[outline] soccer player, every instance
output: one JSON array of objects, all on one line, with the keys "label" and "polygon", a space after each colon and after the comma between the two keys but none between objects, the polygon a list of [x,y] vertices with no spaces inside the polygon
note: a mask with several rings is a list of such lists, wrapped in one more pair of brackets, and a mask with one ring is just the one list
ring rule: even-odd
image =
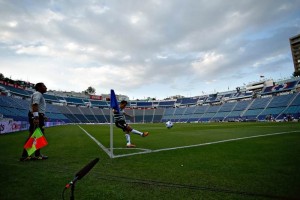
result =
[{"label": "soccer player", "polygon": [[[41,130],[44,135],[45,118],[46,119],[45,115],[46,109],[46,104],[45,100],[43,96],[44,93],[47,92],[47,88],[44,84],[40,82],[35,85],[35,90],[37,91],[33,93],[31,97],[28,116],[29,120],[30,127],[29,128],[29,139],[38,126]],[[44,160],[48,158],[48,156],[43,155],[40,153],[40,149],[36,150],[35,153],[35,157],[28,156],[26,149],[23,149],[23,152],[20,161],[24,161],[32,159],[39,160]]]},{"label": "soccer player", "polygon": [[115,124],[116,126],[124,131],[127,143],[127,145],[126,143],[127,148],[133,148],[136,146],[133,144],[131,144],[130,135],[131,131],[133,133],[141,136],[144,137],[148,136],[150,134],[147,132],[141,132],[132,128],[126,123],[124,115],[125,116],[129,116],[127,117],[133,118],[133,117],[124,112],[125,107],[126,107],[128,102],[124,100],[123,99],[120,103],[119,108],[120,108],[120,112],[116,111],[118,110],[113,109]]}]

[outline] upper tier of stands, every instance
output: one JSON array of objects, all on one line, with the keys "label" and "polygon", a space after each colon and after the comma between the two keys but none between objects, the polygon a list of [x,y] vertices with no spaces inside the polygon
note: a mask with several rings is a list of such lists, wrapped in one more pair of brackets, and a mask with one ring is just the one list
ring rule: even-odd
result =
[{"label": "upper tier of stands", "polygon": [[[179,98],[175,100],[153,101],[129,101],[127,110],[130,114],[135,116],[132,122],[159,122],[169,120],[181,122],[185,122],[198,121],[202,122],[211,121],[228,121],[241,119],[244,120],[263,120],[270,116],[276,119],[282,119],[289,115],[297,118],[300,117],[300,104],[299,85],[299,80],[294,80],[272,86],[264,87],[260,92],[256,92],[256,96],[252,91],[236,91],[186,98]],[[89,99],[70,96],[66,97],[61,96],[57,96],[52,93],[46,93],[44,96],[47,102],[47,111],[46,115],[50,118],[50,121],[59,121],[77,123],[108,123],[110,118],[109,101]],[[14,85],[1,85],[11,92],[12,96],[0,96],[0,113],[6,117],[21,121],[27,121],[29,101],[30,96],[33,92]]]},{"label": "upper tier of stands", "polygon": [[[158,107],[165,108],[196,105],[221,103],[231,101],[236,101],[248,98],[252,98],[254,94],[253,91],[242,91],[234,91],[223,93],[219,93],[207,95],[196,97],[189,97],[179,98],[175,100],[155,101],[130,101],[128,106],[135,108],[156,108]],[[43,95],[45,96],[46,101],[50,102],[59,103],[59,102],[71,105],[84,106],[89,105],[92,107],[109,108],[109,102],[102,100],[95,100],[87,98],[82,98],[71,96],[64,97],[55,95],[52,93],[47,93]],[[290,91],[295,89],[298,86],[300,79],[296,80],[287,80],[286,82],[278,84],[274,84],[273,86],[266,86],[259,92],[255,95],[259,94],[260,96],[273,95],[280,92]],[[28,98],[33,92],[30,90],[26,90],[22,87],[11,84],[0,84],[8,90],[14,95],[26,97]],[[259,104],[260,103],[255,101],[254,106],[255,107],[257,102]]]},{"label": "upper tier of stands", "polygon": [[226,102],[221,105],[211,105],[199,106],[183,108],[166,108],[165,113],[162,119],[163,122],[170,120],[174,122],[190,122],[195,121],[199,122],[218,121],[222,121],[259,120],[264,120],[272,118],[272,119],[281,120],[287,116],[291,116],[295,118],[300,118],[300,93],[296,91],[296,93],[278,96],[273,96],[235,102]]},{"label": "upper tier of stands", "polygon": [[279,92],[288,91],[294,89],[299,82],[299,80],[294,80],[296,81],[290,81],[285,83],[273,85],[274,86],[265,87],[263,90],[263,94],[277,93]]},{"label": "upper tier of stands", "polygon": [[[154,108],[133,109],[129,108],[125,111],[134,117],[133,122],[139,123],[148,122],[163,122],[169,120],[176,122],[186,122],[197,121],[201,122],[216,121],[250,120],[263,120],[270,116],[279,120],[284,118],[289,115],[299,119],[300,115],[300,92],[290,94],[256,99],[234,102],[226,102],[221,105],[203,105],[188,107],[180,107]],[[47,103],[47,110],[46,115],[50,121],[70,123],[109,123],[110,115],[110,110],[106,108],[88,107],[63,105],[54,105]],[[8,96],[0,96],[0,113],[4,115],[7,118],[12,118],[17,121],[27,121],[28,110],[29,106],[29,101],[25,99],[20,99]]]}]

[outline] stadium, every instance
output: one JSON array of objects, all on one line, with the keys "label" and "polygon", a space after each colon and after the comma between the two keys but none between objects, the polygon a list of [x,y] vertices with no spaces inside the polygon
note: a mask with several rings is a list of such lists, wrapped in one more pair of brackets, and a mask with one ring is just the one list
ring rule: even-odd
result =
[{"label": "stadium", "polygon": [[[219,92],[215,94],[211,94],[186,98],[181,98],[157,101],[129,101],[128,110],[127,112],[133,115],[134,119],[129,123],[156,123],[170,121],[183,123],[200,122],[220,122],[243,121],[291,121],[298,120],[300,116],[300,111],[299,78],[295,77],[287,80],[281,80],[279,83],[272,80],[263,80],[249,84],[244,87],[238,87],[233,91]],[[94,100],[96,95],[87,95],[85,98],[73,96],[59,96],[52,92],[52,95],[46,93],[44,96],[47,102],[47,113],[49,124],[88,123],[110,123],[109,101],[105,100]],[[27,121],[27,115],[30,97],[34,91],[32,88],[27,88],[23,85],[1,81],[2,90],[1,103],[1,113],[6,118],[11,118],[15,121]],[[100,95],[99,99],[103,99]]]},{"label": "stadium", "polygon": [[234,0],[228,1],[164,0],[132,1],[102,0],[69,1],[0,0],[0,96],[0,200],[55,200],[60,199],[101,200],[300,200],[300,0]]},{"label": "stadium", "polygon": [[[93,158],[100,158],[100,163],[82,180],[77,184],[75,194],[78,199],[121,199],[134,197],[134,199],[299,199],[299,156],[300,79],[295,77],[277,82],[270,80],[261,80],[235,89],[237,90],[186,98],[146,101],[130,101],[126,112],[134,116],[134,120],[128,122],[138,128],[148,130],[151,136],[145,138],[133,137],[138,147],[126,150],[122,131],[113,128],[113,147],[111,146],[110,127],[110,99],[96,100],[94,98],[56,95],[52,92],[44,94],[47,104],[47,113],[48,118],[46,134],[49,144],[44,150],[51,158],[46,161],[31,161],[18,164],[17,156],[27,135],[28,124],[27,117],[30,97],[34,91],[29,83],[24,84],[1,81],[0,112],[2,116],[1,124],[2,170],[1,193],[2,199],[60,199],[61,192],[68,180],[72,180],[74,174]],[[165,121],[175,122],[173,129],[165,129]],[[38,177],[31,177],[29,170],[37,171]],[[68,199],[72,195],[64,191],[63,198]],[[31,193],[27,188],[38,188],[38,192]]]}]

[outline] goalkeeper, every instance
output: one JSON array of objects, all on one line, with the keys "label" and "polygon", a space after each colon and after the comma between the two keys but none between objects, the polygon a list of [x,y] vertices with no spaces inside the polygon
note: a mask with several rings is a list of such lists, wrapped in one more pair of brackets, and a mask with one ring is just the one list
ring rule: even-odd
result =
[{"label": "goalkeeper", "polygon": [[124,112],[124,110],[127,105],[127,101],[123,100],[120,103],[119,108],[120,111],[113,109],[115,125],[119,128],[123,130],[125,134],[127,145],[126,143],[127,148],[133,148],[136,146],[133,144],[131,144],[130,135],[131,131],[133,133],[141,136],[144,137],[148,136],[150,134],[147,132],[141,132],[132,128],[126,123],[124,115],[125,116],[129,116],[127,117],[133,118],[133,116],[131,116]]}]

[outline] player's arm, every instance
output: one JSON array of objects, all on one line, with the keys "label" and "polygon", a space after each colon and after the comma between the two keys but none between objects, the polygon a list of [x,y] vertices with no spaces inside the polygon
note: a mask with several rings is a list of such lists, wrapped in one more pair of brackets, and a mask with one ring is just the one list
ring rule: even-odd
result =
[{"label": "player's arm", "polygon": [[130,117],[130,118],[134,118],[134,117],[124,112],[124,115]]},{"label": "player's arm", "polygon": [[117,114],[118,112],[118,110],[114,109],[112,109],[113,114]]}]

